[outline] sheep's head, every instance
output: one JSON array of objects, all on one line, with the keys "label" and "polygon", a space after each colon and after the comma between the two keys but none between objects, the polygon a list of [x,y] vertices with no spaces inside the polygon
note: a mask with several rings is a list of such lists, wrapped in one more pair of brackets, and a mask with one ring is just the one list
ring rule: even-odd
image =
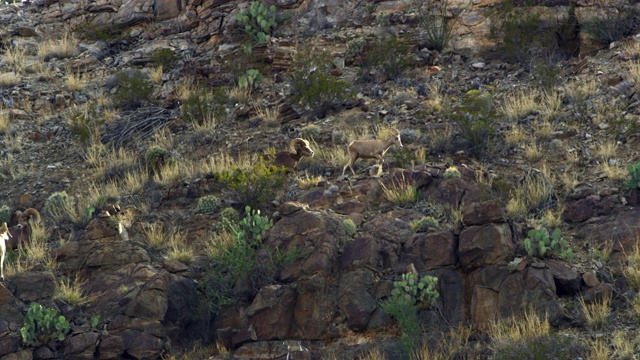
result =
[{"label": "sheep's head", "polygon": [[403,145],[401,141],[401,136],[399,132],[397,132],[389,138],[392,145],[394,144],[401,148],[403,147]]},{"label": "sheep's head", "polygon": [[290,143],[290,151],[292,154],[296,154],[306,156],[314,156],[314,151],[311,149],[308,141],[304,139],[300,138],[295,138],[297,139],[293,139]]}]

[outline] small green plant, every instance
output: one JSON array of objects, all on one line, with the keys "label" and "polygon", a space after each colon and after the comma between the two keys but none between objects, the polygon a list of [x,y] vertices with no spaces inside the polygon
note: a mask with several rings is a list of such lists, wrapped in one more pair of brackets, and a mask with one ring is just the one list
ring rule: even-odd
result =
[{"label": "small green plant", "polygon": [[634,34],[637,27],[636,20],[640,13],[633,5],[620,2],[609,2],[604,0],[600,0],[594,5],[599,9],[597,15],[583,21],[582,26],[583,31],[602,44],[606,45]]},{"label": "small green plant", "polygon": [[53,340],[63,341],[70,329],[70,325],[64,316],[58,315],[58,311],[54,309],[46,308],[37,303],[31,303],[24,318],[24,325],[20,330],[23,344],[30,346],[40,346],[48,343]]},{"label": "small green plant", "polygon": [[97,327],[100,321],[100,315],[94,315],[90,317],[89,321],[92,328],[93,329],[97,329]]},{"label": "small green plant", "polygon": [[262,242],[262,234],[273,226],[272,220],[265,216],[260,216],[260,210],[253,210],[250,206],[246,206],[245,209],[246,215],[238,224],[238,228],[236,229],[232,228],[232,234],[236,240],[250,243],[261,244]]},{"label": "small green plant", "polygon": [[382,309],[397,320],[402,332],[402,343],[407,353],[411,354],[420,346],[421,328],[417,318],[418,311],[429,307],[435,305],[440,295],[436,288],[437,286],[438,278],[433,276],[426,275],[419,279],[418,274],[412,273],[405,273],[400,280],[394,282],[390,297],[381,303]]},{"label": "small green plant", "polygon": [[178,60],[178,56],[176,55],[174,50],[167,48],[159,48],[154,50],[150,53],[150,57],[153,64],[157,66],[161,66],[165,69],[169,69],[175,65]]},{"label": "small green plant", "polygon": [[575,255],[565,239],[561,237],[561,230],[557,227],[550,235],[546,228],[540,228],[538,229],[533,229],[528,232],[528,236],[524,241],[524,246],[529,256],[536,257],[541,259],[545,257],[553,257],[571,261]]},{"label": "small green plant", "polygon": [[286,13],[279,13],[274,5],[268,7],[257,1],[252,1],[246,11],[236,15],[236,17],[244,26],[245,32],[258,44],[263,44],[267,42],[278,24],[290,18],[290,15]]},{"label": "small green plant", "polygon": [[284,191],[284,185],[286,181],[286,168],[273,166],[265,161],[263,158],[254,163],[251,168],[245,169],[235,166],[229,170],[218,173],[217,175],[222,184],[236,193],[241,203],[252,208],[263,208],[280,194]]},{"label": "small green plant", "polygon": [[343,226],[348,237],[352,237],[356,234],[357,230],[357,227],[353,220],[346,217],[343,221]]},{"label": "small green plant", "polygon": [[10,207],[6,205],[2,205],[1,207],[0,205],[0,224],[7,223],[10,221],[11,217],[11,209]]},{"label": "small green plant", "polygon": [[640,188],[640,163],[635,163],[637,164],[628,165],[627,168],[628,174],[629,172],[630,179],[625,182],[625,187],[629,189],[635,189]]},{"label": "small green plant", "polygon": [[[363,66],[365,70],[376,68],[389,79],[397,79],[404,71],[412,66],[414,62],[408,46],[396,37],[386,37],[381,39],[377,39],[373,44],[371,49],[366,52],[363,59]],[[364,71],[365,75],[371,71]],[[389,56],[389,54],[394,54],[394,56]]]},{"label": "small green plant", "polygon": [[360,64],[362,61],[362,55],[366,44],[366,40],[362,38],[357,38],[350,40],[347,44],[347,49],[345,55],[345,63],[349,65],[354,64]]},{"label": "small green plant", "polygon": [[152,84],[149,79],[148,75],[137,69],[130,69],[118,72],[116,75],[117,90],[113,95],[113,99],[118,106],[123,109],[133,109],[141,106],[150,100],[154,90]]},{"label": "small green plant", "polygon": [[442,51],[448,46],[452,33],[460,15],[460,12],[450,12],[455,15],[450,19],[448,13],[449,5],[449,1],[445,0],[441,2],[432,0],[412,0],[411,6],[424,30],[425,41],[427,48]]},{"label": "small green plant", "polygon": [[242,89],[247,89],[252,90],[256,88],[259,84],[263,78],[263,76],[259,70],[253,69],[248,69],[245,73],[239,76],[238,81],[238,87]]},{"label": "small green plant", "polygon": [[425,216],[415,221],[411,224],[412,228],[415,232],[424,232],[428,231],[429,228],[438,229],[439,227],[439,222],[434,217],[430,216]]},{"label": "small green plant", "polygon": [[321,118],[325,117],[327,112],[331,109],[342,105],[351,101],[355,95],[352,85],[344,81],[340,80],[329,74],[331,67],[331,60],[329,54],[323,52],[309,51],[301,51],[294,58],[294,63],[289,76],[293,94],[292,100],[310,111],[311,115]]},{"label": "small green plant", "polygon": [[454,166],[450,167],[449,167],[444,171],[443,175],[443,178],[447,179],[454,178],[461,178],[461,174],[459,170]]},{"label": "small green plant", "polygon": [[182,103],[182,116],[187,121],[201,125],[208,119],[222,119],[226,114],[226,104],[228,100],[228,97],[224,88],[219,87],[207,92],[203,89],[191,93]]},{"label": "small green plant", "polygon": [[147,150],[145,154],[145,162],[147,167],[155,171],[159,170],[163,165],[165,165],[169,157],[169,151],[162,147],[157,145],[151,145]]},{"label": "small green plant", "polygon": [[198,199],[198,208],[200,213],[207,214],[211,214],[218,210],[221,204],[219,198],[213,195],[207,195]]},{"label": "small green plant", "polygon": [[493,104],[493,100],[490,94],[477,90],[471,90],[465,94],[459,105],[452,107],[450,111],[451,118],[459,125],[466,148],[471,155],[478,156],[491,151],[490,145],[495,133],[496,112]]},{"label": "small green plant", "polygon": [[59,191],[61,192],[56,192],[50,195],[45,202],[43,209],[44,214],[46,214],[56,220],[67,219],[71,220],[75,218],[75,200],[69,195],[64,191]]}]

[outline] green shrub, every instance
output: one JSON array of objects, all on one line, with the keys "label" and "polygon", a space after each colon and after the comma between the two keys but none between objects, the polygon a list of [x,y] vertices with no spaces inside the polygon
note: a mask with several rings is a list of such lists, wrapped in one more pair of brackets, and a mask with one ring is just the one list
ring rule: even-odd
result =
[{"label": "green shrub", "polygon": [[582,22],[582,30],[589,35],[602,44],[606,45],[634,34],[637,28],[637,19],[640,14],[640,11],[632,5],[621,2],[601,0],[597,2],[597,14],[589,19]]},{"label": "green shrub", "polygon": [[552,53],[557,50],[557,44],[555,36],[555,28],[547,26],[540,25],[545,23],[540,12],[536,11],[531,0],[524,4],[515,5],[513,0],[502,0],[499,5],[495,7],[495,12],[491,14],[491,23],[490,36],[497,41],[499,53],[509,60],[520,62],[524,64],[529,62],[533,54]]},{"label": "green shrub", "polygon": [[466,149],[472,156],[478,156],[491,151],[490,145],[495,135],[496,113],[491,95],[478,90],[472,90],[466,93],[460,104],[450,109],[450,117],[457,123],[460,128]]},{"label": "green shrub", "polygon": [[443,174],[443,178],[445,179],[456,178],[461,178],[461,174],[459,170],[454,166],[450,167],[448,167]]},{"label": "green shrub", "polygon": [[188,98],[183,101],[182,106],[182,116],[187,121],[201,125],[208,119],[223,119],[226,114],[226,104],[228,101],[228,97],[224,88],[219,87],[211,91],[202,90],[193,92]]},{"label": "green shrub", "polygon": [[561,230],[557,227],[550,235],[546,228],[542,228],[538,229],[533,229],[528,232],[528,237],[523,242],[528,255],[532,257],[536,257],[541,259],[545,257],[553,257],[568,260],[572,260],[575,255],[565,239],[561,237]]},{"label": "green shrub", "polygon": [[177,63],[178,59],[179,59],[174,50],[167,48],[159,48],[154,50],[150,53],[150,57],[153,64],[157,66],[161,66],[165,69],[169,69],[173,67]]},{"label": "green shrub", "polygon": [[145,160],[146,166],[150,169],[154,170],[158,170],[165,164],[169,157],[169,151],[162,147],[157,145],[151,145],[147,150],[145,154]]},{"label": "green shrub", "polygon": [[264,44],[269,40],[270,36],[276,28],[278,24],[290,18],[290,15],[286,13],[279,13],[274,5],[268,7],[257,1],[252,1],[246,11],[245,11],[236,15],[236,17],[244,26],[245,32],[258,44]]},{"label": "green shrub", "polygon": [[407,353],[412,354],[419,346],[422,333],[420,325],[417,318],[418,311],[422,309],[426,309],[435,304],[440,295],[436,288],[439,278],[427,275],[418,280],[418,275],[413,273],[404,273],[400,281],[394,282],[390,297],[381,303],[382,309],[398,321],[402,334],[402,343]]},{"label": "green shrub", "polygon": [[438,229],[439,225],[438,220],[431,216],[425,216],[418,220],[417,220],[411,224],[412,228],[415,232],[424,232],[428,231],[429,228]]},{"label": "green shrub", "polygon": [[412,9],[417,15],[420,24],[425,31],[424,32],[426,46],[430,49],[441,51],[447,48],[453,31],[461,12],[451,12],[454,16],[449,19],[448,11],[449,7],[449,1],[445,0],[441,2],[432,0],[413,0],[410,4]]},{"label": "green shrub", "polygon": [[63,341],[70,329],[70,325],[64,316],[58,314],[57,310],[53,309],[45,308],[41,305],[37,303],[32,303],[29,307],[26,315],[24,318],[24,325],[20,330],[23,344],[30,346],[40,346],[48,343],[53,340],[59,341]]},{"label": "green shrub", "polygon": [[95,102],[93,102],[83,107],[75,109],[68,117],[68,121],[72,129],[70,129],[72,136],[82,143],[90,142],[97,133],[97,129],[104,123],[103,117],[99,108]]},{"label": "green shrub", "polygon": [[406,147],[396,148],[391,151],[390,154],[394,164],[397,166],[402,168],[413,167],[417,161],[417,157],[415,149],[413,149]]},{"label": "green shrub", "polygon": [[362,55],[366,44],[366,40],[362,38],[357,38],[350,40],[347,44],[347,49],[345,53],[345,64],[349,65],[354,64],[360,64],[362,61]]},{"label": "green shrub", "polygon": [[240,213],[235,209],[231,207],[227,207],[220,212],[220,217],[226,221],[233,223],[236,223],[240,221]]},{"label": "green shrub", "polygon": [[385,75],[389,79],[397,79],[403,72],[414,64],[413,57],[409,54],[410,50],[408,45],[407,45],[397,38],[393,37],[386,37],[375,41],[370,50],[365,53],[363,60],[363,67],[365,70],[365,74],[369,73],[371,69],[377,69]]},{"label": "green shrub", "polygon": [[147,102],[149,102],[154,91],[153,86],[149,79],[148,75],[137,69],[119,71],[115,76],[116,77],[117,89],[113,96],[115,102],[121,109],[133,109],[141,106]]},{"label": "green shrub", "polygon": [[221,202],[217,196],[211,195],[207,195],[198,199],[198,208],[200,213],[206,214],[210,214],[214,213],[220,208]]},{"label": "green shrub", "polygon": [[245,73],[239,76],[238,81],[238,87],[242,89],[248,89],[251,91],[256,88],[257,88],[259,84],[262,80],[263,76],[259,70],[253,69],[248,69]]},{"label": "green shrub", "polygon": [[55,220],[61,220],[63,219],[72,220],[76,217],[72,215],[75,214],[75,200],[64,191],[60,191],[51,194],[47,199],[44,204],[43,209],[43,213],[46,214]]},{"label": "green shrub", "polygon": [[232,234],[234,241],[230,244],[214,244],[218,249],[211,261],[211,265],[207,267],[199,284],[199,288],[204,294],[210,308],[213,312],[217,312],[225,306],[234,303],[243,297],[241,289],[245,289],[253,294],[266,282],[272,282],[279,267],[286,263],[294,261],[301,255],[295,251],[285,252],[266,250],[266,257],[258,258],[257,253],[259,248],[262,244],[262,235],[273,226],[272,220],[265,216],[261,215],[259,210],[254,210],[247,206],[245,209],[246,215],[241,221],[237,222],[230,220],[233,215],[223,219]]},{"label": "green shrub", "polygon": [[357,230],[357,226],[356,225],[353,221],[352,219],[347,218],[343,220],[343,226],[346,233],[348,237],[352,237],[356,234]]},{"label": "green shrub", "polygon": [[245,169],[234,166],[231,170],[218,173],[217,176],[223,185],[232,190],[237,194],[240,202],[253,208],[263,208],[285,191],[284,187],[286,180],[286,168],[273,166],[260,158],[251,168]]},{"label": "green shrub", "polygon": [[293,66],[289,75],[289,79],[292,87],[292,98],[293,102],[301,105],[310,110],[311,115],[321,118],[325,117],[328,110],[332,108],[341,106],[345,103],[352,101],[355,94],[353,87],[347,82],[340,80],[329,74],[331,67],[331,60],[329,55],[323,52],[307,51],[301,51],[294,58]]},{"label": "green shrub", "polygon": [[625,182],[625,187],[629,189],[635,189],[640,188],[640,163],[635,163],[637,164],[628,165],[627,168],[630,178],[630,179]]},{"label": "green shrub", "polygon": [[2,205],[1,207],[0,205],[0,224],[7,223],[9,223],[11,218],[12,212],[11,214],[11,209],[10,207],[6,205]]}]

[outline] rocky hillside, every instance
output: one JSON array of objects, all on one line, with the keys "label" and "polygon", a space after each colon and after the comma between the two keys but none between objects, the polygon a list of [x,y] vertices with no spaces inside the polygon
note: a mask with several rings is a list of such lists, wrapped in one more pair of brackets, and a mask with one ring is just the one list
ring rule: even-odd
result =
[{"label": "rocky hillside", "polygon": [[[427,351],[463,359],[526,358],[539,351],[547,358],[635,359],[640,353],[640,277],[640,211],[640,110],[636,84],[640,81],[640,38],[636,37],[639,6],[629,3],[547,1],[509,6],[497,1],[380,1],[278,0],[264,4],[235,1],[42,1],[0,5],[0,183],[0,221],[7,222],[11,233],[0,291],[0,359],[202,359],[211,358],[276,359],[409,358],[408,349],[422,349],[417,358],[429,358]],[[389,148],[382,163],[358,158],[350,172],[347,145],[357,139],[392,139],[402,140]],[[267,165],[296,138],[307,139],[313,152],[287,172]],[[545,332],[516,339],[498,330],[535,324],[536,319],[547,325]],[[400,281],[436,279],[435,287],[408,285],[409,304],[398,298]],[[447,31],[436,32],[445,19]]]}]

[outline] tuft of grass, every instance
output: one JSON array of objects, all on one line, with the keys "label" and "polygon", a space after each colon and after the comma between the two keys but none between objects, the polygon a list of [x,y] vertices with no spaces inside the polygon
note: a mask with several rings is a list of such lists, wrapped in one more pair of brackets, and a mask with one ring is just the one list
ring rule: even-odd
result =
[{"label": "tuft of grass", "polygon": [[9,88],[14,86],[20,83],[20,76],[18,73],[14,72],[8,72],[0,74],[0,87],[5,88]]},{"label": "tuft of grass", "polygon": [[149,77],[152,83],[157,84],[161,84],[162,82],[163,72],[163,68],[161,65],[156,67],[149,71]]},{"label": "tuft of grass", "polygon": [[24,72],[26,69],[28,64],[27,57],[27,51],[25,47],[21,46],[16,46],[14,47],[9,47],[6,51],[2,57],[2,62],[8,66],[13,72],[20,73]]},{"label": "tuft of grass", "polygon": [[595,155],[599,157],[602,161],[607,162],[611,159],[615,157],[617,151],[618,145],[615,140],[608,140],[599,144],[595,151]]},{"label": "tuft of grass", "polygon": [[507,96],[498,107],[500,113],[501,113],[508,119],[514,121],[525,117],[533,113],[538,109],[539,103],[538,95],[536,91],[526,91],[517,91],[509,93]]},{"label": "tuft of grass", "polygon": [[636,290],[640,290],[640,244],[633,247],[631,252],[626,254],[627,258],[627,263],[623,270],[625,277],[631,286]]},{"label": "tuft of grass", "polygon": [[0,134],[5,134],[10,123],[10,121],[8,113],[6,111],[0,110]]},{"label": "tuft of grass", "polygon": [[634,355],[635,351],[635,342],[628,337],[627,333],[621,330],[616,330],[613,334],[611,342],[613,346],[614,352],[613,357],[619,359],[632,359]]},{"label": "tuft of grass", "polygon": [[119,184],[119,188],[124,191],[128,194],[134,194],[140,192],[144,188],[144,184],[148,181],[148,176],[146,172],[142,171],[128,171],[124,176],[124,178],[121,184]]},{"label": "tuft of grass", "polygon": [[536,137],[542,139],[546,139],[550,138],[554,130],[553,124],[547,120],[543,120],[542,122],[535,124],[534,129],[534,133]]},{"label": "tuft of grass", "polygon": [[166,241],[168,247],[167,252],[168,257],[186,264],[190,264],[193,260],[195,256],[195,252],[193,248],[187,243],[187,232],[176,230],[168,234]]},{"label": "tuft of grass", "polygon": [[404,207],[405,206],[415,204],[418,200],[419,196],[419,192],[416,187],[407,183],[403,181],[399,184],[387,188],[384,184],[381,184],[382,188],[383,194],[386,200],[398,206]]},{"label": "tuft of grass", "polygon": [[153,223],[143,229],[142,232],[144,238],[146,242],[151,248],[159,250],[165,248],[167,245],[167,240],[168,238],[165,230],[163,224],[159,223]]},{"label": "tuft of grass", "polygon": [[39,43],[38,46],[37,54],[41,61],[48,57],[54,55],[60,58],[67,58],[72,56],[76,50],[78,45],[78,40],[74,38],[72,34],[68,33],[61,38],[48,39]]},{"label": "tuft of grass", "polygon": [[200,173],[200,168],[196,167],[194,162],[185,159],[178,161],[170,161],[155,172],[153,178],[155,182],[161,185],[166,186],[173,184],[182,179],[195,177]]},{"label": "tuft of grass", "polygon": [[611,351],[609,345],[605,339],[601,338],[599,338],[588,341],[589,351],[586,360],[607,360],[611,359]]},{"label": "tuft of grass", "polygon": [[79,91],[85,88],[85,83],[82,77],[82,76],[75,74],[71,72],[67,74],[66,79],[66,84],[67,90],[72,91]]},{"label": "tuft of grass", "polygon": [[226,231],[222,231],[213,234],[204,245],[204,252],[211,258],[219,258],[223,256],[224,252],[232,246],[237,240],[232,236],[230,232]]},{"label": "tuft of grass", "polygon": [[628,175],[628,171],[625,167],[621,166],[611,165],[608,161],[601,164],[601,170],[604,175],[609,179],[613,181],[617,181],[627,179]]},{"label": "tuft of grass", "polygon": [[308,174],[309,173],[305,171],[304,176],[298,179],[298,187],[301,189],[306,190],[311,188],[317,185],[323,178],[322,176],[312,176]]},{"label": "tuft of grass", "polygon": [[538,161],[542,158],[542,153],[535,140],[533,140],[527,145],[525,145],[524,152],[525,157],[529,162],[534,163]]},{"label": "tuft of grass", "polygon": [[522,126],[518,125],[514,125],[505,135],[505,141],[508,145],[512,146],[516,146],[522,143],[527,139],[527,135]]},{"label": "tuft of grass", "polygon": [[491,348],[496,349],[514,343],[525,342],[533,340],[550,335],[551,328],[547,316],[541,317],[532,309],[527,309],[522,314],[507,318],[498,319],[492,322],[488,330],[488,335],[491,340]]},{"label": "tuft of grass", "polygon": [[86,304],[91,301],[90,297],[85,294],[83,287],[86,282],[82,280],[77,274],[74,279],[67,278],[63,278],[57,281],[56,284],[54,298],[59,299],[63,301],[68,304],[75,306],[81,306]]},{"label": "tuft of grass", "polygon": [[175,354],[168,355],[162,359],[167,360],[198,360],[214,358],[219,359],[230,359],[231,357],[229,352],[222,343],[218,342],[207,346],[202,345],[199,341],[189,348],[182,349],[180,348],[176,349]]},{"label": "tuft of grass", "polygon": [[611,312],[611,296],[604,296],[600,299],[595,300],[591,303],[586,303],[583,297],[580,297],[578,300],[585,317],[586,322],[589,327],[595,330],[599,330],[604,328],[608,323],[608,319]]},{"label": "tuft of grass", "polygon": [[257,102],[254,102],[253,107],[257,114],[263,121],[267,126],[276,126],[280,124],[280,113],[279,108],[268,107]]}]

